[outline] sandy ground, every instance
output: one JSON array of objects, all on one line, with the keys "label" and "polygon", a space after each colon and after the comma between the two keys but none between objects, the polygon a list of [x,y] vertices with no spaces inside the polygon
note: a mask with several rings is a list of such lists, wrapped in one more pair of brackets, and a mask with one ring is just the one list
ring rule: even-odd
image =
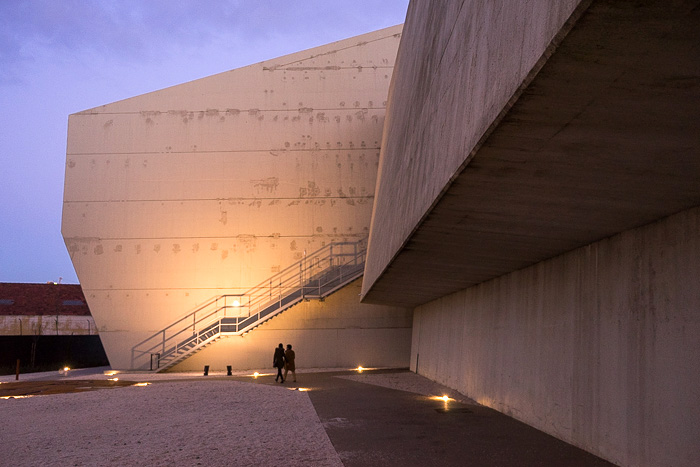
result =
[{"label": "sandy ground", "polygon": [[[0,399],[0,411],[4,423],[0,431],[0,466],[56,465],[65,466],[138,465],[233,465],[342,466],[341,459],[334,449],[306,393],[281,386],[255,385],[244,382],[211,378],[222,375],[212,372],[207,380],[199,373],[135,374],[105,375],[101,369],[71,371],[66,375],[55,372],[21,375],[20,382],[104,380],[116,377],[121,381],[153,382],[147,385],[90,390],[87,382],[83,392],[46,395],[24,398]],[[343,377],[358,381],[426,395],[440,395],[444,392],[440,386],[412,373],[378,374],[367,373]],[[0,383],[14,382],[14,376],[2,376]],[[451,397],[464,398],[458,392]]]}]

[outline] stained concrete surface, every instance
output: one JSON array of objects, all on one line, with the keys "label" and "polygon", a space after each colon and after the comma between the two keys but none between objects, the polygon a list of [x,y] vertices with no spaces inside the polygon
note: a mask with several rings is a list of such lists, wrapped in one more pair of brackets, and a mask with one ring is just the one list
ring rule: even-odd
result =
[{"label": "stained concrete surface", "polygon": [[[413,307],[619,233],[700,205],[700,139],[698,135],[700,85],[700,17],[697,0],[630,2],[600,1],[582,2],[570,32],[564,26],[547,49],[542,49],[539,72],[515,94],[506,94],[495,109],[482,103],[482,94],[507,88],[510,75],[502,66],[494,66],[489,74],[478,66],[480,60],[496,63],[501,55],[532,72],[532,61],[514,54],[521,37],[512,37],[518,28],[527,33],[536,30],[526,21],[541,22],[554,13],[545,2],[521,2],[542,8],[530,18],[521,18],[509,4],[500,15],[489,15],[497,2],[465,2],[453,28],[422,31],[424,19],[434,16],[453,18],[441,2],[412,2],[429,10],[421,16],[407,17],[387,118],[363,290],[363,301]],[[460,70],[421,68],[434,56],[448,55]],[[448,35],[451,45],[420,55],[406,43],[439,44]],[[482,25],[495,39],[479,42],[480,34],[473,34],[479,13],[484,15]],[[482,113],[490,118],[500,111],[502,118],[489,120],[490,128],[473,129]],[[413,86],[416,69],[423,70],[424,87]]]}]

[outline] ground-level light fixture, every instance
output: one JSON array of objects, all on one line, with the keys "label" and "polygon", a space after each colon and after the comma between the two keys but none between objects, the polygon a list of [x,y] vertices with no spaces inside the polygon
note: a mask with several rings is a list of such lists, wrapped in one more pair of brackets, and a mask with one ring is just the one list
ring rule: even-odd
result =
[{"label": "ground-level light fixture", "polygon": [[444,405],[444,409],[442,410],[448,410],[448,405],[449,401],[453,401],[456,399],[451,398],[447,395],[444,395],[440,396],[435,396],[431,397],[432,400],[436,400],[443,401]]}]

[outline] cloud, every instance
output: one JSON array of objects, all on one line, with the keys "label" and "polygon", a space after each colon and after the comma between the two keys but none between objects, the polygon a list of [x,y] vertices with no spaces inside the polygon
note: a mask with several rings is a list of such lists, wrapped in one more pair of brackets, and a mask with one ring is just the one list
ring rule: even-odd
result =
[{"label": "cloud", "polygon": [[216,42],[228,41],[233,45],[265,43],[283,36],[287,40],[319,38],[320,45],[329,34],[338,34],[338,29],[356,32],[358,24],[367,23],[366,32],[376,28],[377,20],[384,17],[393,19],[387,26],[396,24],[396,11],[405,11],[406,0],[358,0],[347,2],[270,0],[266,1],[225,0],[213,2],[202,2],[198,0],[132,0],[106,1],[70,0],[21,0],[0,2],[0,64],[5,78],[19,79],[17,68],[28,61],[34,61],[46,50],[53,54],[109,56],[114,60],[166,60],[180,49],[200,48]]},{"label": "cloud", "polygon": [[69,114],[118,100],[320,45],[402,22],[408,0],[176,0],[0,0],[0,105],[5,110],[0,117],[0,161],[5,169],[0,182],[0,212],[6,213],[11,222],[0,223],[0,281],[43,281],[61,276],[72,281],[76,280],[60,235],[61,205],[65,157],[66,125]]}]

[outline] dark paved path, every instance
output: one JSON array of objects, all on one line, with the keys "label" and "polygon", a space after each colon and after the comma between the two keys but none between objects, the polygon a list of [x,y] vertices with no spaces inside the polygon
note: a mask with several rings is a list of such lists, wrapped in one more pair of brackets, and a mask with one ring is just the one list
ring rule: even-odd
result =
[{"label": "dark paved path", "polygon": [[[310,388],[309,396],[330,439],[346,467],[365,466],[607,466],[611,464],[584,451],[491,409],[478,405],[450,401],[446,411],[444,402],[417,394],[354,381],[337,377],[357,374],[351,371],[338,372],[299,374],[298,383],[288,381],[285,386]],[[276,384],[273,376],[256,379],[258,384]],[[376,370],[371,373],[404,372],[408,370]]]}]

